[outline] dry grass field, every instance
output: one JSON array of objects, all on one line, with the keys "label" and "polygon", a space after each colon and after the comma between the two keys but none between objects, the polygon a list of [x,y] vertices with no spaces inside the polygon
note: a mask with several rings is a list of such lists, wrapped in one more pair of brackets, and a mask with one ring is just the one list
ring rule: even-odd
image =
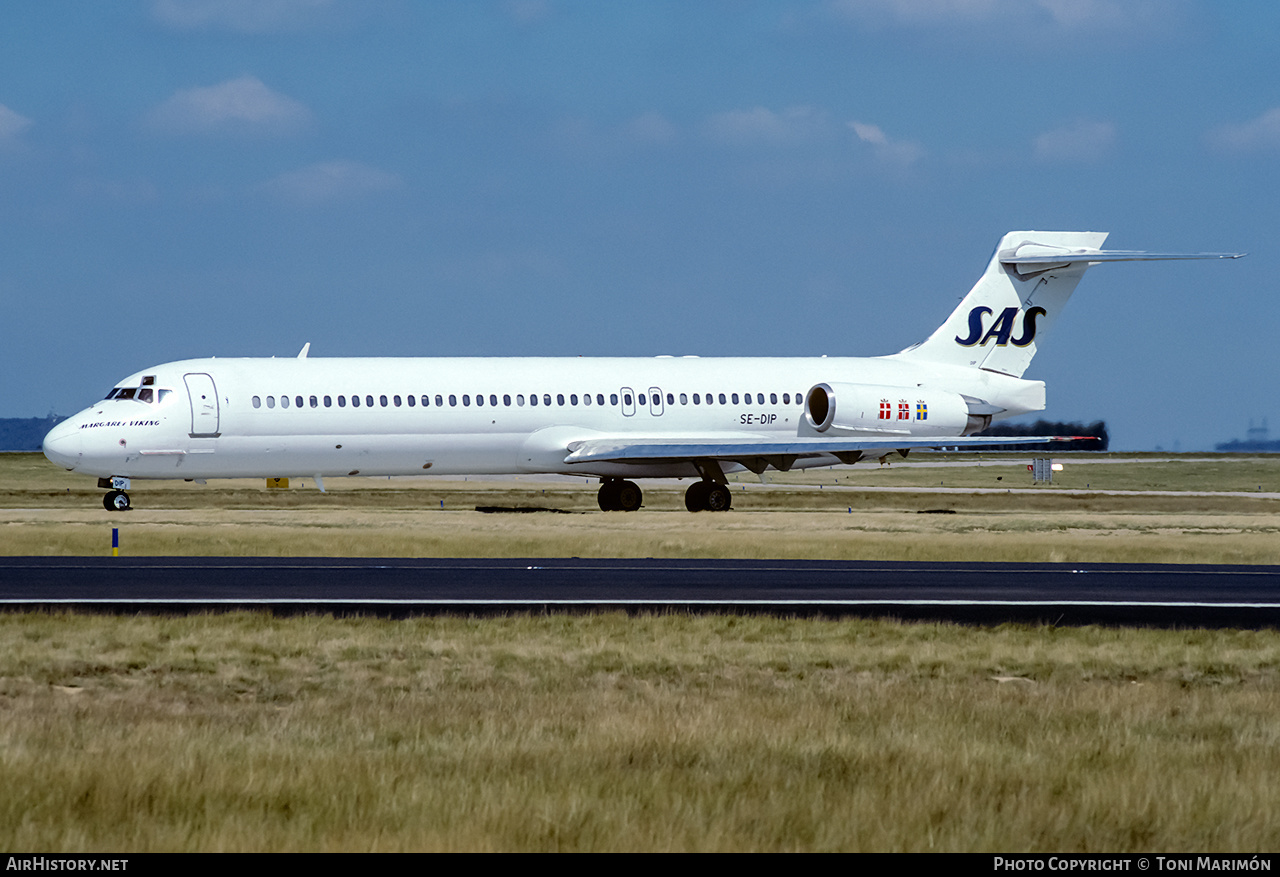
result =
[{"label": "dry grass field", "polygon": [[[120,528],[122,553],[137,555],[746,557],[846,559],[1280,563],[1280,458],[1189,457],[1173,460],[1096,455],[1070,459],[1054,485],[1031,488],[1025,454],[975,462],[973,455],[911,455],[929,465],[831,469],[734,481],[735,511],[722,515],[685,513],[680,481],[645,483],[645,507],[635,514],[599,513],[590,480],[329,479],[327,495],[309,486],[269,491],[261,481],[135,483],[133,512],[107,514],[90,479],[58,470],[38,455],[0,455],[0,552],[11,555],[91,555],[110,551],[111,528]],[[485,514],[477,506],[539,507],[573,514]],[[1061,481],[1081,480],[1080,492]]]},{"label": "dry grass field", "polygon": [[178,618],[0,614],[0,847],[32,851],[273,850],[650,850],[1269,851],[1280,847],[1280,687],[1280,636],[1273,632],[1135,631],[1006,627],[983,629],[859,620],[825,621],[706,615],[379,619],[292,618],[242,613]]},{"label": "dry grass field", "polygon": [[[1271,851],[1280,847],[1280,633],[1272,632],[950,625],[713,615],[556,615],[497,618],[283,618],[247,613],[182,617],[7,613],[0,625],[0,846],[35,851],[272,850],[642,850]],[[37,455],[0,455],[0,552],[11,555],[108,554],[114,526],[126,555],[661,556],[1280,563],[1280,460],[1225,458],[1071,458],[1056,485],[1031,488],[1023,459],[955,467],[951,455],[911,455],[930,466],[830,470],[735,483],[735,511],[722,515],[684,513],[679,483],[646,486],[646,506],[636,514],[600,513],[588,482],[333,479],[327,496],[310,489],[268,490],[259,482],[136,484],[134,512],[108,514],[90,480],[58,471]],[[478,505],[556,509],[567,513],[483,514]]]}]

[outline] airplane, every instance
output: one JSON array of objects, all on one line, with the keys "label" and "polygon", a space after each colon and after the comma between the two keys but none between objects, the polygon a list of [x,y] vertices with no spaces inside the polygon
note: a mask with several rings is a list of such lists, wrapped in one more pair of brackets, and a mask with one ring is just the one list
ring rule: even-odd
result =
[{"label": "airplane", "polygon": [[54,427],[42,442],[46,458],[69,471],[98,476],[108,511],[129,510],[131,480],[311,476],[322,492],[326,476],[357,476],[566,474],[599,478],[598,504],[603,511],[634,511],[642,507],[643,491],[631,478],[692,477],[684,502],[690,511],[727,511],[733,504],[726,473],[785,471],[905,455],[912,449],[1048,442],[1061,437],[979,437],[993,421],[1045,409],[1045,383],[1021,377],[1084,273],[1093,264],[1121,261],[1239,258],[1243,253],[1158,253],[1101,249],[1107,233],[1016,231],[1002,237],[981,277],[941,326],[923,341],[891,355],[874,357],[744,358],[657,357],[653,358],[309,358],[309,341],[295,358],[196,358],[149,367],[118,382],[105,398]]}]

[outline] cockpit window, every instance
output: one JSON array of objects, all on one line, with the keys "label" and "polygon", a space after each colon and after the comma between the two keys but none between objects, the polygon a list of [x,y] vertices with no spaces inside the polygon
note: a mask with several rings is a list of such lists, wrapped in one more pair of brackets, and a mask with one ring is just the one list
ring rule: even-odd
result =
[{"label": "cockpit window", "polygon": [[105,397],[105,400],[133,400],[148,404],[162,404],[173,391],[169,389],[154,387],[154,376],[148,376],[143,379],[144,386],[139,387],[118,387],[111,389]]}]

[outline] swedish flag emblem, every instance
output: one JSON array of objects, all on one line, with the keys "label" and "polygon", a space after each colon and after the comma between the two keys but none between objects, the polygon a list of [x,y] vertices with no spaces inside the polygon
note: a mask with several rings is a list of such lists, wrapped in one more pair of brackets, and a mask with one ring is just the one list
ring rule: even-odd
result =
[{"label": "swedish flag emblem", "polygon": [[926,420],[928,415],[927,410],[927,404],[922,402],[917,403],[916,416],[916,420]]}]

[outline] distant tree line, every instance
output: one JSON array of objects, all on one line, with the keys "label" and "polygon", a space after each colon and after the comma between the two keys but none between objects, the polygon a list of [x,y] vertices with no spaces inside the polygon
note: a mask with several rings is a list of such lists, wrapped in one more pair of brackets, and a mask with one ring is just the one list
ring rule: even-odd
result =
[{"label": "distant tree line", "polygon": [[0,418],[0,451],[40,451],[44,436],[52,427],[67,418],[52,414],[42,418]]},{"label": "distant tree line", "polygon": [[1038,420],[1030,424],[998,424],[975,435],[982,436],[1014,437],[1019,436],[1093,436],[1091,440],[1070,442],[1056,442],[991,446],[1006,450],[1047,451],[1104,451],[1108,449],[1109,438],[1104,420],[1086,424],[1079,422],[1059,422]]}]

